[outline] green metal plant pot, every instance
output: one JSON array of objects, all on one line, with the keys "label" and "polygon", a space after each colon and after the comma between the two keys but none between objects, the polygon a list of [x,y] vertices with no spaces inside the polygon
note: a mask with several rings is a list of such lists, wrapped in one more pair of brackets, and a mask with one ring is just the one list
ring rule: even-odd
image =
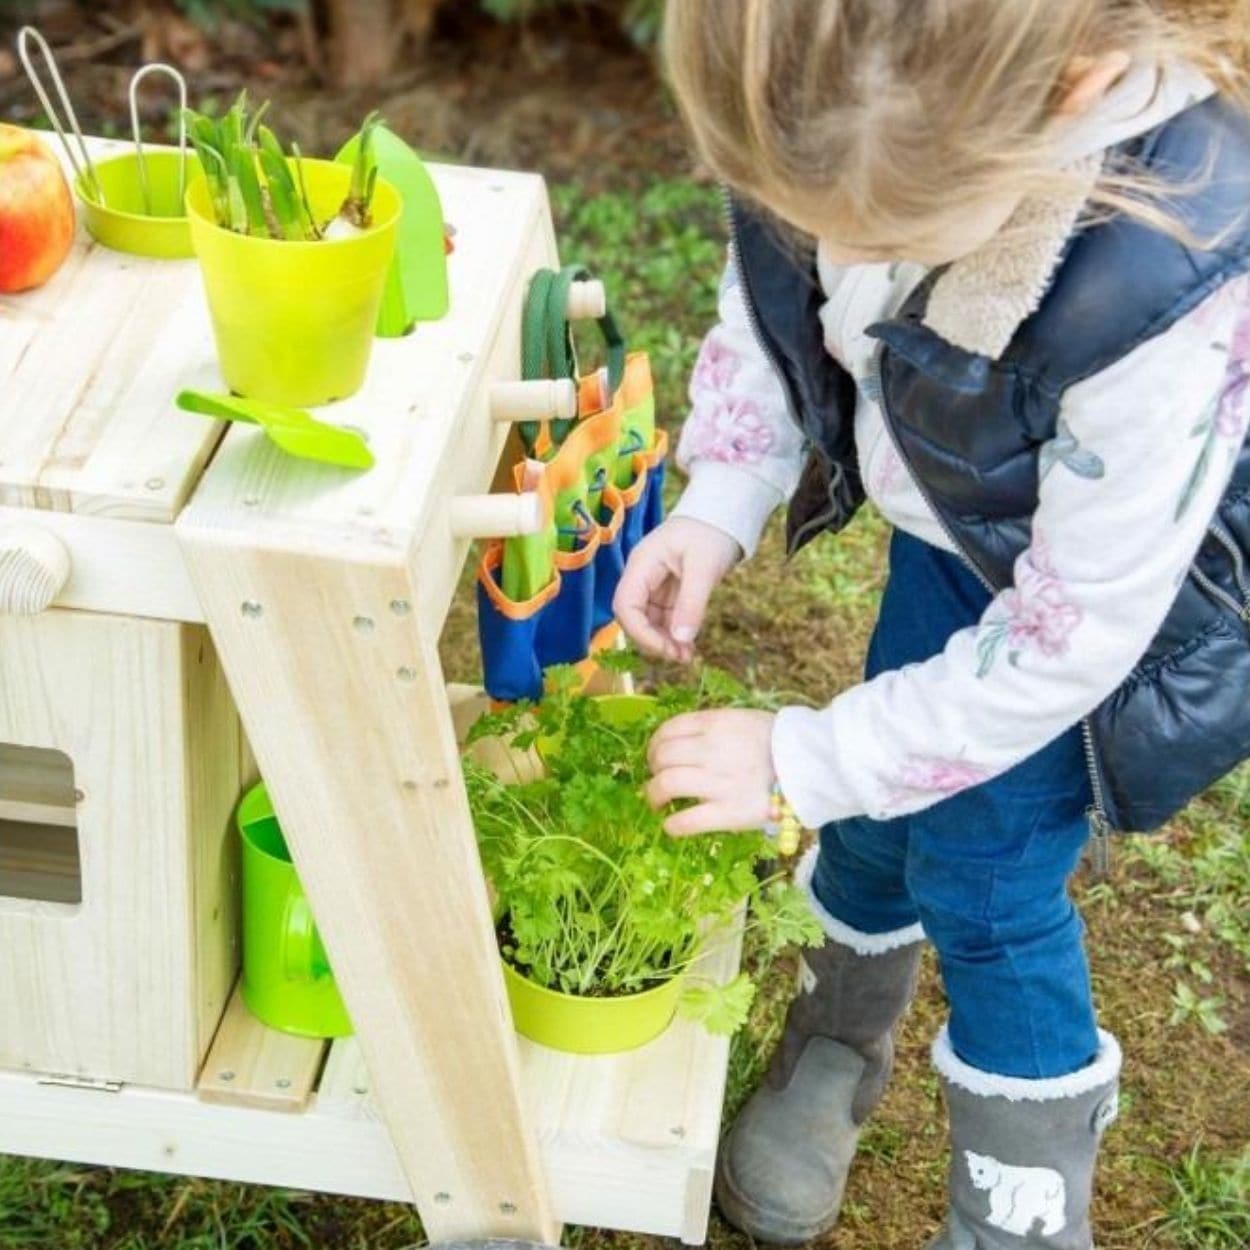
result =
[{"label": "green metal plant pot", "polygon": [[[649,715],[655,706],[655,697],[647,695],[621,694],[594,696],[593,700],[608,724],[617,727],[633,724]],[[558,758],[562,734],[540,737],[534,746],[539,756],[545,762]]]},{"label": "green metal plant pot", "polygon": [[617,997],[583,997],[550,990],[533,982],[503,960],[504,975],[515,1027],[521,1035],[550,1048],[574,1054],[591,1055],[624,1052],[643,1046],[663,1033],[674,1018],[684,983],[680,976],[641,993]]},{"label": "green metal plant pot", "polygon": [[306,897],[297,876],[265,786],[257,785],[246,793],[236,815],[242,841],[243,913],[243,998],[250,1011],[265,1024],[280,1031],[308,1037],[333,1038],[349,1035],[353,1030],[340,995]]},{"label": "green metal plant pot", "polygon": [[[202,174],[197,156],[187,155],[183,182],[183,160],[175,151],[147,151],[141,168],[138,156],[132,152],[97,162],[96,169],[105,203],[97,202],[82,175],[74,183],[87,231],[101,245],[120,252],[155,259],[186,259],[194,256],[190,225],[183,203],[185,186]],[[147,196],[144,191],[144,169],[147,181]]]},{"label": "green metal plant pot", "polygon": [[[526,1037],[557,1050],[588,1055],[629,1051],[650,1042],[664,1032],[674,1018],[684,983],[680,976],[639,994],[616,997],[584,997],[550,990],[533,982],[503,960],[505,979],[517,1031]],[[609,725],[624,726],[635,722],[650,714],[656,701],[649,695],[603,695],[594,700]],[[549,760],[559,754],[559,737],[540,740],[537,746],[540,756]]]},{"label": "green metal plant pot", "polygon": [[[222,372],[230,390],[244,397],[299,407],[320,405],[348,397],[360,389],[366,375],[382,293],[396,241],[401,205],[397,190],[380,178],[374,191],[372,228],[349,237],[311,242],[276,240],[239,234],[216,225],[206,181],[201,176],[186,192],[192,240],[201,268]],[[322,223],[335,217],[349,191],[352,169],[329,161],[303,159],[302,170],[314,216]]]}]

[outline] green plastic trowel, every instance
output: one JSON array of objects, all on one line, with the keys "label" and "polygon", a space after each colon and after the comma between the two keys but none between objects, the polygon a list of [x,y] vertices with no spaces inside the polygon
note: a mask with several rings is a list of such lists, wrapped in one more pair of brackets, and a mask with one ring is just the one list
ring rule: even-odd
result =
[{"label": "green plastic trowel", "polygon": [[[554,557],[557,547],[557,537],[554,518],[550,518],[535,534],[510,537],[504,540],[501,574],[501,584],[504,594],[515,603],[526,602],[541,592],[551,581],[555,573]],[[539,490],[547,466],[542,462],[527,459],[517,469],[517,489],[522,492]]]},{"label": "green plastic trowel", "polygon": [[[399,191],[403,204],[396,250],[387,278],[376,330],[379,337],[400,337],[408,333],[418,321],[439,321],[450,309],[443,211],[437,189],[420,155],[382,123],[373,128],[370,141],[379,174]],[[360,142],[359,134],[348,141],[335,158],[338,163],[353,164]]]},{"label": "green plastic trowel", "polygon": [[373,455],[361,435],[355,431],[321,422],[302,409],[224,394],[214,394],[184,389],[175,398],[180,410],[229,421],[238,421],[259,425],[271,441],[286,453],[299,458],[355,469],[369,469],[375,463]]}]

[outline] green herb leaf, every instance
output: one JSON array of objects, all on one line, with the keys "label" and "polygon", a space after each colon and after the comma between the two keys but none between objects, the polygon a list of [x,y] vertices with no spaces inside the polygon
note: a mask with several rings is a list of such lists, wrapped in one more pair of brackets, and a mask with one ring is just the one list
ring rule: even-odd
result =
[{"label": "green herb leaf", "polygon": [[685,987],[679,1002],[679,1011],[683,1017],[700,1023],[709,1032],[716,1035],[730,1035],[746,1024],[755,995],[755,987],[746,973],[739,973],[737,977],[723,985],[707,983]]}]

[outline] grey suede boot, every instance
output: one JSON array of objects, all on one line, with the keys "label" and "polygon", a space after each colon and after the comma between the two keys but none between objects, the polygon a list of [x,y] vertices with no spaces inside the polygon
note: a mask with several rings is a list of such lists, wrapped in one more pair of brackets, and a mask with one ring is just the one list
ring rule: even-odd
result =
[{"label": "grey suede boot", "polygon": [[949,1188],[950,1208],[945,1227],[928,1250],[1093,1250],[1089,1211],[1096,1156],[1103,1131],[1116,1119],[1121,1052],[1113,1036],[1101,1032],[1099,1056],[1093,1065],[1067,1077],[1037,1081],[991,1076],[968,1066],[955,1056],[944,1029],[934,1046],[934,1060],[942,1078],[951,1124],[952,1158]]},{"label": "grey suede boot", "polygon": [[918,925],[889,935],[859,935],[824,914],[826,927],[874,954],[863,953],[831,937],[822,948],[804,952],[800,975],[800,991],[790,1009],[781,1041],[764,1082],[741,1112],[721,1145],[716,1174],[716,1199],[727,1221],[758,1240],[776,1244],[800,1244],[824,1233],[836,1223],[849,1170],[863,1123],[881,1099],[893,1061],[892,1028],[914,995],[923,937]]}]

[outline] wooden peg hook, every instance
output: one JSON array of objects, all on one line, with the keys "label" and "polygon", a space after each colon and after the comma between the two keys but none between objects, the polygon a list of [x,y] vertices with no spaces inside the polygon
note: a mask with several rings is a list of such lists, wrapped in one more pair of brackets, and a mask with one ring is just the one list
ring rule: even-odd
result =
[{"label": "wooden peg hook", "polygon": [[540,421],[556,419],[575,419],[578,409],[578,396],[576,383],[570,378],[503,382],[495,383],[490,390],[490,407],[492,418],[498,422]]},{"label": "wooden peg hook", "polygon": [[516,494],[505,493],[458,496],[450,501],[450,526],[453,537],[460,539],[478,539],[515,537],[537,533],[542,526],[544,518],[541,500],[534,491]]},{"label": "wooden peg hook", "polygon": [[599,319],[606,315],[607,307],[607,298],[605,284],[599,280],[586,280],[571,282],[566,308],[567,318],[571,320]]},{"label": "wooden peg hook", "polygon": [[0,528],[0,613],[19,615],[34,615],[47,609],[62,591],[70,575],[71,561],[68,551],[59,539],[35,525],[14,524]]}]

